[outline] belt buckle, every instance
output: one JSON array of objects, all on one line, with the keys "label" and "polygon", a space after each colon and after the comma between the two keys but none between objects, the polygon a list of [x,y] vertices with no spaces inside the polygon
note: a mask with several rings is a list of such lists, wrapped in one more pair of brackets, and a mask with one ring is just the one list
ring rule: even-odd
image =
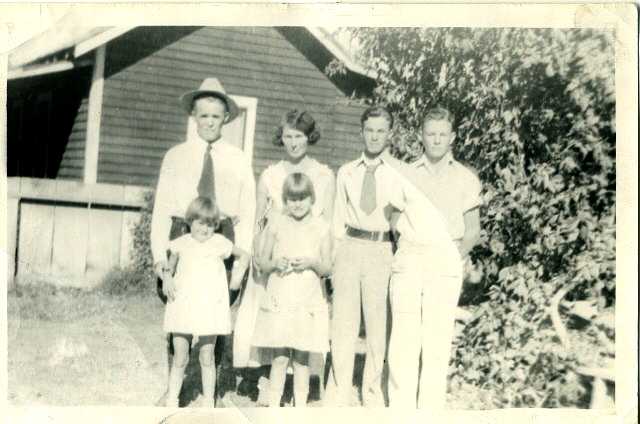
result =
[{"label": "belt buckle", "polygon": [[370,233],[369,240],[372,241],[376,242],[379,241],[379,232],[373,231],[371,232]]}]

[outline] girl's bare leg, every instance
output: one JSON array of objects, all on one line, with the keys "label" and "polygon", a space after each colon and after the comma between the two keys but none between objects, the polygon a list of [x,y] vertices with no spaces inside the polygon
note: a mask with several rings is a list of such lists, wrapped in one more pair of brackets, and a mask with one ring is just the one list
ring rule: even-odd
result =
[{"label": "girl's bare leg", "polygon": [[294,399],[296,407],[306,407],[309,391],[309,381],[310,377],[309,368],[309,352],[304,351],[292,350],[293,367],[294,375]]},{"label": "girl's bare leg", "polygon": [[199,351],[199,359],[201,370],[202,387],[204,400],[204,406],[214,407],[216,376],[216,371],[214,353],[214,348],[216,340],[216,336],[206,336],[201,338],[203,343]]},{"label": "girl's bare leg", "polygon": [[269,407],[279,407],[283,392],[286,378],[286,370],[289,363],[289,349],[279,349],[274,350],[274,358],[271,367],[269,389]]},{"label": "girl's bare leg", "polygon": [[167,395],[166,406],[171,407],[178,407],[178,399],[182,385],[185,370],[189,360],[189,343],[186,337],[179,335],[173,335],[173,344],[174,350],[173,361],[169,376],[168,393]]}]

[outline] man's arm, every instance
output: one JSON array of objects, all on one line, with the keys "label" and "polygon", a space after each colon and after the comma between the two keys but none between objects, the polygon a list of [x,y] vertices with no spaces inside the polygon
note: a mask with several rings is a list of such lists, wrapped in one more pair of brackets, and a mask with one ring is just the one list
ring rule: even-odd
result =
[{"label": "man's arm", "polygon": [[162,273],[167,264],[167,258],[166,253],[169,240],[169,234],[171,227],[171,205],[173,200],[171,195],[172,191],[171,186],[172,176],[170,175],[170,157],[168,153],[164,158],[161,167],[156,191],[152,215],[150,236],[152,253],[155,273],[162,279]]},{"label": "man's arm", "polygon": [[252,250],[253,233],[256,210],[256,187],[252,169],[247,160],[243,164],[244,170],[240,186],[240,190],[238,210],[238,222],[234,225],[235,241],[235,245],[249,254]]},{"label": "man's arm", "polygon": [[458,248],[463,259],[467,257],[469,253],[480,240],[480,215],[479,210],[482,202],[481,195],[482,188],[481,183],[475,172],[467,167],[468,174],[467,181],[464,186],[466,191],[464,198],[463,209],[463,217],[465,229],[463,237],[460,242]]},{"label": "man's arm", "polygon": [[336,188],[334,205],[333,209],[332,230],[332,234],[335,239],[343,239],[346,233],[345,229],[346,211],[346,204],[347,200],[345,183],[344,180],[344,168],[341,168],[338,172],[336,180]]},{"label": "man's arm", "polygon": [[479,207],[476,207],[464,213],[463,216],[465,227],[465,231],[458,248],[462,257],[465,258],[473,248],[480,240],[480,220]]}]

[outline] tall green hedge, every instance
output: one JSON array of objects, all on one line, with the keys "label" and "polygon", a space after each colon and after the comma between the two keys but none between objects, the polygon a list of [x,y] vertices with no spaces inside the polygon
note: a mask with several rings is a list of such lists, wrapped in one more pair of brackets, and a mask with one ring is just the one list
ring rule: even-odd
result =
[{"label": "tall green hedge", "polygon": [[575,377],[566,370],[581,359],[561,347],[547,317],[551,297],[563,287],[570,287],[568,299],[593,301],[601,310],[615,303],[615,199],[616,193],[615,146],[614,40],[612,31],[531,29],[407,28],[360,28],[351,30],[362,46],[361,59],[377,76],[378,87],[369,102],[387,104],[398,117],[393,147],[400,157],[412,159],[422,152],[418,136],[421,115],[427,108],[440,104],[450,108],[457,117],[457,138],[453,155],[477,170],[483,185],[482,240],[471,256],[485,269],[477,318],[466,327],[456,354],[452,379],[491,389],[494,393],[494,406],[557,406],[578,404],[581,393],[569,380]]}]

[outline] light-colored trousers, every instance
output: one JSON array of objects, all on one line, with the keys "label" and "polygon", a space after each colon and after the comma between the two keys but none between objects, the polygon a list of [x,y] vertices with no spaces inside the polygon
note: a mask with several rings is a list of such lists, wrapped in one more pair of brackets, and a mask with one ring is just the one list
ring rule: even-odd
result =
[{"label": "light-colored trousers", "polygon": [[362,309],[366,334],[366,355],[363,375],[362,394],[364,406],[383,407],[382,377],[386,348],[387,324],[387,306],[389,281],[392,258],[392,247],[390,242],[376,242],[347,237],[341,241],[337,248],[332,281],[333,287],[331,329],[331,344],[332,366],[327,385],[326,396],[327,404],[348,406],[351,398],[356,344],[360,327],[361,313]]},{"label": "light-colored trousers", "polygon": [[[392,324],[388,358],[389,362],[389,403],[391,407],[420,408],[437,410],[445,407],[447,384],[447,374],[454,329],[455,314],[462,284],[462,267],[457,265],[457,259],[452,260],[441,257],[442,253],[434,249],[415,247],[405,248],[401,246],[396,253],[393,264],[390,286],[390,297]],[[421,357],[422,363],[421,371],[419,375],[419,361]]]}]

